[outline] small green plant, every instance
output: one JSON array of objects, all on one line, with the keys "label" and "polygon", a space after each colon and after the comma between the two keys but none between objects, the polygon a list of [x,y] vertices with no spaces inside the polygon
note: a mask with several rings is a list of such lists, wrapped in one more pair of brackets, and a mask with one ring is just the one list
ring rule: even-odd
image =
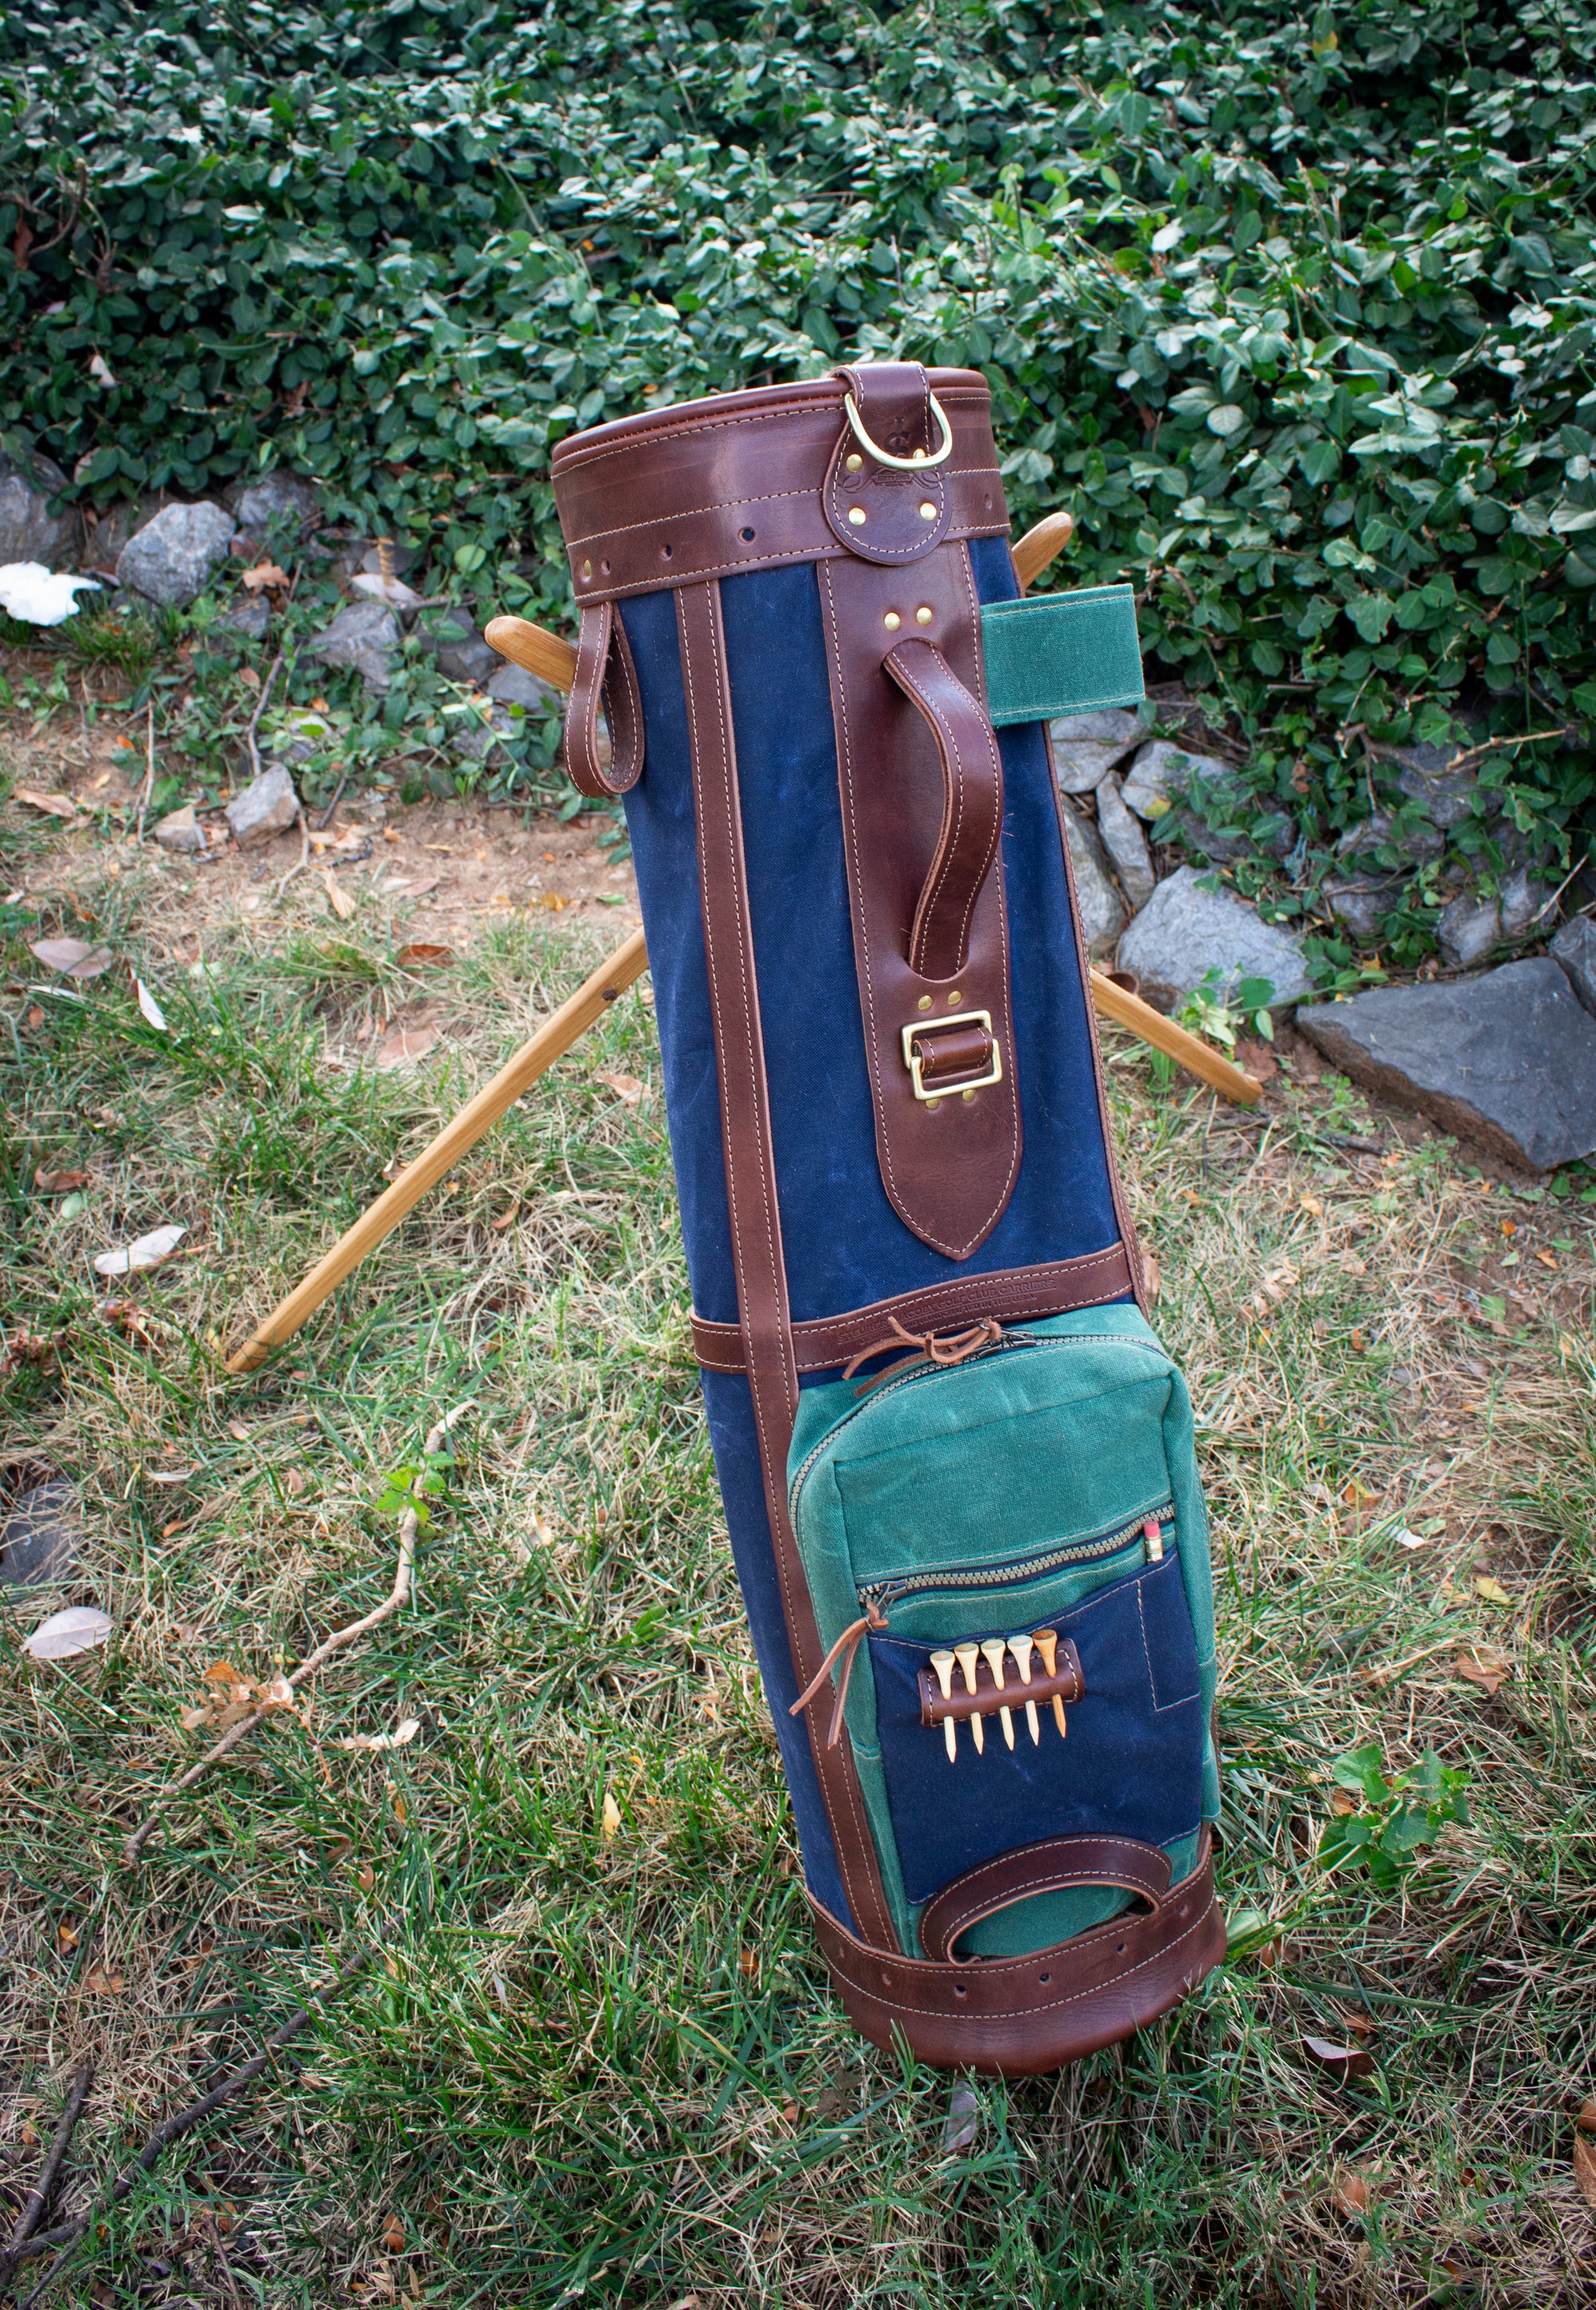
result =
[{"label": "small green plant", "polygon": [[1361,1807],[1333,1818],[1323,1830],[1319,1847],[1319,1863],[1328,1871],[1363,1863],[1377,1890],[1396,1891],[1415,1866],[1419,1849],[1433,1843],[1447,1823],[1469,1824],[1470,1815],[1465,1793],[1470,1777],[1465,1772],[1443,1767],[1435,1750],[1427,1749],[1418,1767],[1388,1780],[1378,1744],[1371,1743],[1341,1756],[1331,1768],[1335,1785],[1362,1799]]},{"label": "small green plant", "polygon": [[[1257,976],[1245,976],[1226,988],[1217,965],[1187,994],[1175,1014],[1177,1024],[1234,1052],[1239,1029],[1250,1027],[1262,1040],[1273,1042],[1273,1024],[1269,1006],[1276,994],[1272,981]],[[1151,1055],[1153,1078],[1162,1086],[1174,1079],[1178,1063],[1156,1050]]]},{"label": "small green plant", "polygon": [[376,1513],[398,1517],[414,1512],[418,1531],[428,1531],[433,1520],[428,1499],[442,1498],[447,1491],[447,1471],[453,1467],[453,1454],[447,1451],[421,1455],[420,1461],[390,1470],[383,1480],[384,1489],[373,1504]]}]

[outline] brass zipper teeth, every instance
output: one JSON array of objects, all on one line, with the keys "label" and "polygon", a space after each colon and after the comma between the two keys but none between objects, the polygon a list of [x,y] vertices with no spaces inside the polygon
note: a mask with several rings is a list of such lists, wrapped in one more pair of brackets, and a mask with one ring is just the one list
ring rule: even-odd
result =
[{"label": "brass zipper teeth", "polygon": [[1167,1502],[1109,1533],[1028,1558],[1014,1568],[918,1573],[872,1584],[856,1590],[861,1604],[895,1601],[920,1590],[998,1588],[1019,1584],[1065,1565],[1115,1552],[1143,1534],[1149,1518],[1156,1519],[1161,1533],[1175,1522],[1174,1502]]}]

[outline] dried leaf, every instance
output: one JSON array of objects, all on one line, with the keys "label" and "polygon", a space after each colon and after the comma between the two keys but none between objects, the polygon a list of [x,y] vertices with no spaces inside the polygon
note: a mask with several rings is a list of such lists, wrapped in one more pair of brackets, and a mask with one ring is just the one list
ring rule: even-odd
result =
[{"label": "dried leaf", "polygon": [[373,1866],[368,1862],[362,1864],[358,1873],[358,1881],[361,1890],[368,1893],[373,1890],[375,1884],[375,1873]]},{"label": "dried leaf", "polygon": [[565,896],[551,892],[546,892],[540,895],[536,902],[544,910],[554,912],[565,910],[570,902]]},{"label": "dried leaf", "polygon": [[429,1051],[438,1039],[438,1029],[430,1024],[414,1027],[393,1029],[381,1041],[375,1055],[375,1064],[379,1070],[388,1071],[416,1061]]},{"label": "dried leaf", "polygon": [[108,948],[91,949],[83,942],[71,937],[31,942],[30,951],[49,968],[80,982],[98,977],[111,967],[114,958]]},{"label": "dried leaf", "polygon": [[126,1990],[126,1977],[119,1974],[108,1973],[102,1967],[95,1966],[85,1977],[84,1987],[89,1993],[119,1995]]},{"label": "dried leaf", "polygon": [[1363,2214],[1368,2206],[1370,2193],[1367,2180],[1361,2173],[1344,2168],[1337,2177],[1332,2192],[1335,2202],[1343,2212],[1354,2215]]},{"label": "dried leaf", "polygon": [[342,1750],[348,1751],[391,1750],[405,1745],[415,1737],[421,1728],[419,1719],[406,1718],[391,1732],[377,1734],[359,1734],[340,1740],[336,1744]]},{"label": "dried leaf", "polygon": [[109,1617],[95,1607],[72,1607],[50,1616],[24,1640],[23,1650],[37,1661],[65,1659],[108,1642],[113,1626]]},{"label": "dried leaf", "polygon": [[396,2254],[403,2250],[406,2241],[406,2235],[403,2225],[397,2214],[388,2217],[380,2235],[382,2244],[387,2251]]},{"label": "dried leaf", "polygon": [[1323,1206],[1321,1200],[1306,1193],[1303,1193],[1299,1197],[1300,1207],[1311,1215],[1316,1217],[1322,1217],[1323,1213]]},{"label": "dried leaf", "polygon": [[278,589],[286,587],[290,582],[288,575],[282,569],[268,559],[243,572],[241,581],[244,586],[253,592],[265,588]]},{"label": "dried leaf", "polygon": [[60,794],[45,794],[18,786],[13,791],[13,798],[51,816],[69,820],[76,815],[77,805],[70,797]]},{"label": "dried leaf", "polygon": [[296,1695],[286,1676],[279,1672],[258,1690],[257,1705],[266,1711],[286,1711],[292,1714],[296,1708]]},{"label": "dried leaf", "polygon": [[153,1268],[169,1256],[188,1230],[181,1224],[162,1227],[137,1238],[130,1245],[98,1255],[92,1263],[99,1274],[110,1276]]},{"label": "dried leaf", "polygon": [[606,1842],[613,1841],[621,1828],[621,1816],[612,1793],[606,1790],[603,1802],[600,1824],[602,1836]]},{"label": "dried leaf", "polygon": [[941,2152],[943,2156],[953,2155],[968,2149],[974,2144],[979,2132],[982,2115],[981,2100],[976,2089],[966,2081],[953,2086],[941,2138]]},{"label": "dried leaf", "polygon": [[298,1467],[291,1467],[284,1472],[283,1483],[285,1491],[292,1498],[302,1497],[307,1490],[308,1480],[304,1471]]},{"label": "dried leaf", "polygon": [[183,1729],[188,1732],[196,1732],[208,1725],[212,1720],[212,1710],[204,1706],[181,1710],[179,1720]]},{"label": "dried leaf", "polygon": [[1500,1583],[1490,1576],[1477,1577],[1473,1585],[1475,1594],[1482,1599],[1495,1604],[1510,1605],[1513,1600]]},{"label": "dried leaf", "polygon": [[58,1949],[62,1954],[69,1953],[77,1948],[79,1937],[77,1927],[72,1921],[65,1920],[57,1924],[56,1932]]},{"label": "dried leaf", "polygon": [[35,1189],[41,1194],[51,1195],[68,1194],[88,1185],[90,1175],[85,1171],[48,1172],[42,1165],[35,1174]]},{"label": "dried leaf", "polygon": [[1304,2034],[1299,2041],[1309,2058],[1340,2083],[1369,2074],[1375,2068],[1374,2056],[1365,2049],[1342,2046],[1313,2035]]},{"label": "dried leaf", "polygon": [[395,960],[402,967],[410,968],[441,966],[454,960],[454,950],[446,944],[421,942],[406,944],[398,951]]},{"label": "dried leaf", "polygon": [[1572,2162],[1576,2183],[1587,2205],[1596,2211],[1596,2146],[1582,2133],[1575,2132],[1572,2148]]},{"label": "dried leaf", "polygon": [[204,1672],[204,1680],[225,1685],[239,1685],[244,1682],[239,1672],[228,1662],[220,1660],[213,1663]]},{"label": "dried leaf", "polygon": [[492,1220],[490,1223],[493,1232],[503,1234],[512,1226],[518,1216],[522,1208],[521,1201],[517,1198],[502,1212]]},{"label": "dried leaf", "polygon": [[143,1017],[158,1032],[169,1032],[166,1017],[155,996],[141,979],[135,977],[134,983],[139,1008]]},{"label": "dried leaf", "polygon": [[1511,1662],[1489,1648],[1477,1646],[1470,1652],[1459,1654],[1453,1664],[1453,1674],[1477,1686],[1489,1697],[1494,1697],[1501,1685],[1513,1675]]},{"label": "dried leaf", "polygon": [[249,1441],[251,1431],[242,1420],[233,1420],[228,1423],[229,1432],[238,1442],[246,1442]]},{"label": "dried leaf", "polygon": [[639,1104],[646,1093],[646,1085],[639,1080],[628,1074],[608,1071],[599,1071],[596,1079],[612,1090],[625,1106],[634,1107]]},{"label": "dried leaf", "polygon": [[323,874],[329,902],[335,915],[341,920],[348,920],[355,911],[355,901],[336,881],[330,869]]}]

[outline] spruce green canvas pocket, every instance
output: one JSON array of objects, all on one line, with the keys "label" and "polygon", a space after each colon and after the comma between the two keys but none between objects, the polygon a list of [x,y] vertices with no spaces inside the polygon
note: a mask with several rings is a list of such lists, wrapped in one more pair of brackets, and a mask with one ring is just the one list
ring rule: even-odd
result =
[{"label": "spruce green canvas pocket", "polygon": [[[1194,1863],[1199,1824],[1217,1809],[1217,1774],[1209,1735],[1215,1661],[1207,1527],[1193,1457],[1191,1411],[1183,1379],[1136,1309],[1115,1306],[1017,1326],[993,1350],[952,1368],[921,1365],[860,1394],[846,1381],[803,1393],[789,1467],[793,1517],[824,1642],[829,1646],[866,1614],[872,1623],[847,1691],[846,1721],[896,1924],[910,1949],[923,1903],[967,1869],[1043,1837],[1114,1832],[1164,1845],[1179,1879]],[[919,1673],[933,1654],[1040,1630],[1075,1645],[1086,1683],[1060,1731],[1052,1709],[984,1719],[980,1749],[967,1724],[961,1741],[924,1721]],[[1123,1906],[1124,1896],[1089,1889],[1041,1895],[974,1928],[960,1950],[983,1954],[1047,1946]]]}]

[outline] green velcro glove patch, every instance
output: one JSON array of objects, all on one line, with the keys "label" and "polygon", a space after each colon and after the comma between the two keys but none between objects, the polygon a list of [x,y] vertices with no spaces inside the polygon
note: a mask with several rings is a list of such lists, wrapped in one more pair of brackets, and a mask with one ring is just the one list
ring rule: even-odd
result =
[{"label": "green velcro glove patch", "polygon": [[993,724],[999,726],[1104,708],[1135,706],[1145,697],[1132,586],[1120,584],[984,606],[982,621],[989,710]]}]

